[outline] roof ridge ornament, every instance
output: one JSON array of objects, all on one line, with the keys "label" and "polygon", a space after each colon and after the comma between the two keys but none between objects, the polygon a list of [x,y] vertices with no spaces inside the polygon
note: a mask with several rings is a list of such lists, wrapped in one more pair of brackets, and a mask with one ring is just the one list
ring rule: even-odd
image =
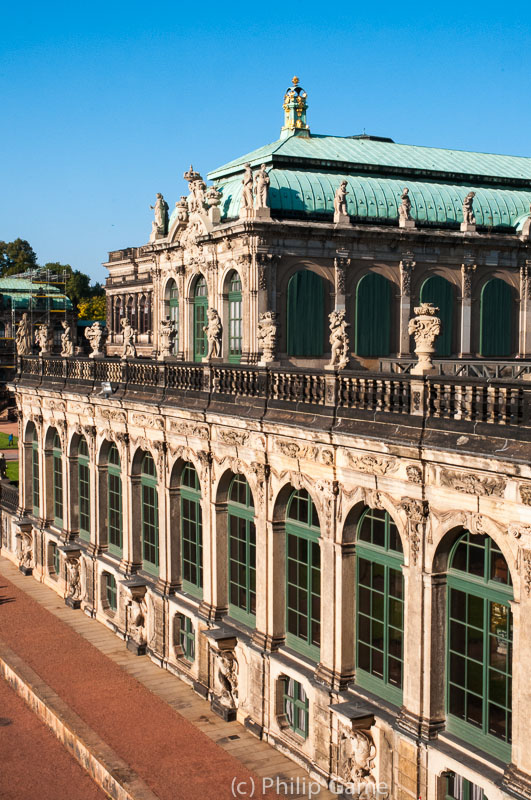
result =
[{"label": "roof ridge ornament", "polygon": [[283,106],[284,112],[284,125],[281,130],[281,137],[284,138],[291,135],[295,135],[308,137],[311,133],[306,119],[307,101],[306,103],[307,94],[299,84],[301,82],[296,75],[292,80],[292,86],[288,87],[284,96]]}]

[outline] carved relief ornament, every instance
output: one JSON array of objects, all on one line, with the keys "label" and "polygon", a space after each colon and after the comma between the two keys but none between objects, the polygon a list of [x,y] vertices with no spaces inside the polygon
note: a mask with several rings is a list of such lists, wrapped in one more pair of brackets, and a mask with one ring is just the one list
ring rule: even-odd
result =
[{"label": "carved relief ornament", "polygon": [[503,497],[504,492],[506,485],[506,479],[498,477],[479,476],[472,473],[441,469],[441,484],[445,486],[466,494],[485,496],[492,496]]},{"label": "carved relief ornament", "polygon": [[472,282],[473,274],[476,269],[476,264],[464,263],[461,268],[462,282],[462,294],[463,298],[468,299],[472,298]]},{"label": "carved relief ornament", "polygon": [[227,429],[221,429],[217,431],[217,436],[218,440],[227,444],[236,445],[242,445],[246,444],[249,438],[249,434],[247,431],[243,431]]},{"label": "carved relief ornament", "polygon": [[524,590],[527,597],[531,596],[531,550],[522,550],[522,575]]},{"label": "carved relief ornament", "polygon": [[173,419],[169,421],[169,427],[170,431],[186,436],[194,436],[198,438],[205,439],[209,438],[209,427],[201,423],[188,422],[178,419]]},{"label": "carved relief ornament", "polygon": [[357,471],[368,474],[377,475],[383,475],[395,472],[398,469],[399,463],[397,459],[371,454],[357,454],[347,451],[347,459],[351,467]]},{"label": "carved relief ornament", "polygon": [[132,414],[132,420],[133,424],[143,427],[159,430],[164,430],[164,421],[162,417],[155,416],[147,414],[137,413]]}]

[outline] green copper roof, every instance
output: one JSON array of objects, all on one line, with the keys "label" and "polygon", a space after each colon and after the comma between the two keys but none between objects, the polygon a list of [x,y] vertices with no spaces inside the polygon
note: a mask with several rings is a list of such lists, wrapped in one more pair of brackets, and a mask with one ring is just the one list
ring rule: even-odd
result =
[{"label": "green copper roof", "polygon": [[230,175],[248,161],[253,167],[261,162],[279,164],[287,160],[293,162],[302,159],[313,162],[313,167],[324,166],[335,169],[346,163],[362,171],[366,170],[391,173],[395,171],[444,173],[454,176],[481,176],[487,179],[500,178],[503,182],[520,181],[531,182],[531,158],[478,153],[399,144],[366,138],[356,138],[314,135],[307,137],[294,135],[285,139],[281,139],[249,153],[209,173],[208,177],[213,180]]},{"label": "green copper roof", "polygon": [[222,193],[222,220],[238,218],[243,165],[248,162],[255,168],[263,162],[267,165],[270,177],[269,205],[276,216],[332,219],[334,193],[343,179],[348,183],[347,209],[353,221],[398,222],[398,209],[403,188],[407,185],[412,204],[411,215],[419,224],[456,227],[463,220],[462,207],[465,196],[471,191],[475,191],[474,210],[478,225],[501,229],[514,230],[529,214],[531,199],[531,158],[476,153],[406,145],[363,137],[305,136],[291,135],[243,156],[212,172],[208,176]]},{"label": "green copper roof", "polygon": [[[270,173],[270,183],[269,203],[272,211],[287,212],[286,216],[332,216],[334,195],[342,179],[347,180],[347,209],[350,216],[361,221],[398,221],[398,209],[404,185],[404,180],[308,171],[273,169]],[[513,228],[522,215],[528,216],[531,199],[531,189],[524,191],[415,181],[407,180],[412,207],[411,216],[420,223],[440,225],[460,223],[463,219],[462,210],[463,200],[470,190],[475,191],[474,210],[478,225],[500,228]],[[239,175],[218,183],[218,187],[222,192],[222,215],[224,219],[238,218],[241,193],[241,177]]]}]

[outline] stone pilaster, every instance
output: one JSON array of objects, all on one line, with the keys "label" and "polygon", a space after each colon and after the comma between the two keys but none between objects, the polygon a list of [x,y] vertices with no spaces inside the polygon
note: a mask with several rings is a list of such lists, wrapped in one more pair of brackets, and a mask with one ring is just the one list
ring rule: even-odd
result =
[{"label": "stone pilaster", "polygon": [[473,275],[476,269],[476,265],[468,260],[461,266],[461,298],[460,321],[460,358],[467,358],[471,357],[471,317],[472,295],[472,281]]},{"label": "stone pilaster", "polygon": [[416,264],[411,253],[406,253],[400,263],[400,306],[399,317],[400,321],[399,342],[399,357],[404,357],[410,355],[411,351],[410,344],[410,335],[408,329],[409,321],[411,313],[411,277]]}]

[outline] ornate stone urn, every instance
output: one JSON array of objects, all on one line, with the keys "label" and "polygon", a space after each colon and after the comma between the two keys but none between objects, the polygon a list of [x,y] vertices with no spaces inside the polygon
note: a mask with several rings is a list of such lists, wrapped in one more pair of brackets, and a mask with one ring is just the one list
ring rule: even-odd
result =
[{"label": "ornate stone urn", "polygon": [[412,370],[410,374],[419,375],[426,375],[433,374],[437,371],[432,362],[432,357],[435,351],[434,344],[437,337],[441,331],[441,320],[436,315],[440,309],[429,303],[423,303],[419,306],[414,308],[416,316],[409,321],[408,331],[410,335],[414,336],[416,346],[415,352],[419,360]]}]

